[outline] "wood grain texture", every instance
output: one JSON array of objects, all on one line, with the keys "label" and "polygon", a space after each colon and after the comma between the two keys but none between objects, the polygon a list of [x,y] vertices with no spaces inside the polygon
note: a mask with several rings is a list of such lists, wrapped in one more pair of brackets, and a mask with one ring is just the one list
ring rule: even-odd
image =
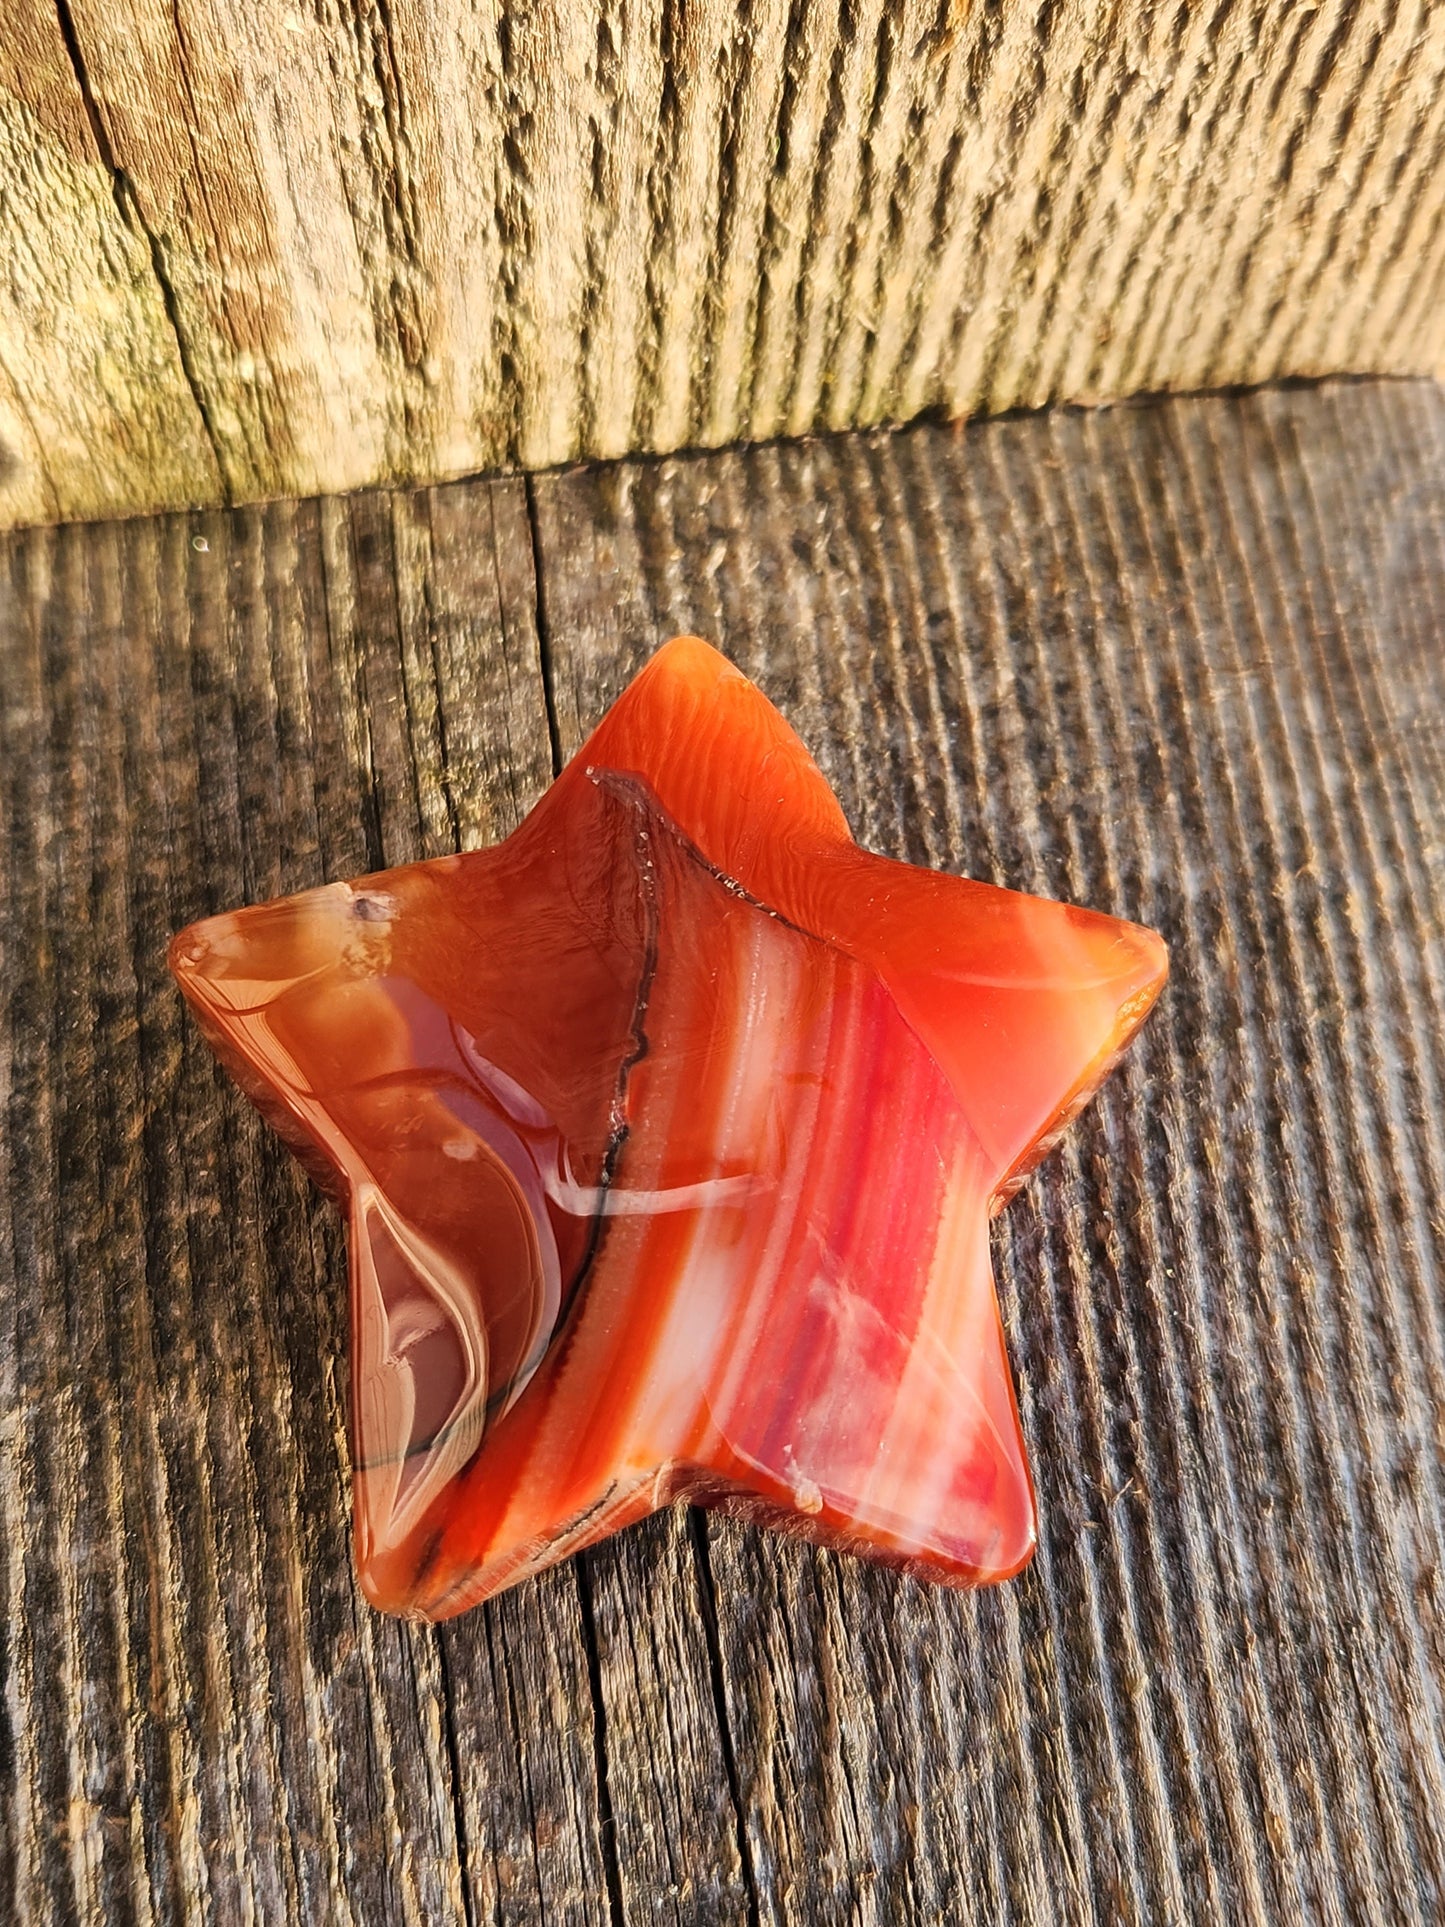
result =
[{"label": "wood grain texture", "polygon": [[[1445,1444],[1445,395],[1428,383],[1331,386],[870,436],[324,502],[8,535],[0,560],[0,1919],[26,1922],[787,1924],[1436,1922],[1445,1906]],[[1039,1556],[1018,1582],[957,1596],[701,1515],[670,1513],[438,1631],[373,1616],[351,1582],[345,1502],[343,1257],[338,1223],[212,1063],[163,972],[169,931],[228,904],[503,835],[649,649],[679,628],[711,635],[764,684],[813,743],[861,838],[875,848],[1153,921],[1173,946],[1172,986],[1119,1075],[998,1223],[995,1261],[1043,1514]]]},{"label": "wood grain texture", "polygon": [[129,185],[103,164],[59,19],[50,0],[0,0],[0,522],[45,522],[87,513],[175,502],[218,500],[221,478],[192,387],[159,267],[164,257],[145,228]]},{"label": "wood grain texture", "polygon": [[1034,8],[977,0],[489,0],[0,0],[0,524],[349,489],[906,419],[1344,372],[1445,374],[1445,0],[1226,0],[1212,7],[1064,0]]}]

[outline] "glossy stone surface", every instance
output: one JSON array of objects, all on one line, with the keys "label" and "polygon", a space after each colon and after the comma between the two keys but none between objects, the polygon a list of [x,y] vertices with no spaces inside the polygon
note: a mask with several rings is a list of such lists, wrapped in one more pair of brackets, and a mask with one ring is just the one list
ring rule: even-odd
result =
[{"label": "glossy stone surface", "polygon": [[1130,923],[891,862],[858,850],[822,774],[762,694],[706,644],[681,639],[655,655],[515,835],[494,849],[420,864],[204,921],[174,939],[171,966],[217,1054],[350,1215],[355,1553],[367,1596],[389,1611],[446,1617],[681,1496],[713,1504],[953,1583],[984,1583],[1016,1572],[1034,1547],[1034,1506],[989,1268],[988,1217],[1096,1086],[1157,995],[1168,967],[1160,939]]}]

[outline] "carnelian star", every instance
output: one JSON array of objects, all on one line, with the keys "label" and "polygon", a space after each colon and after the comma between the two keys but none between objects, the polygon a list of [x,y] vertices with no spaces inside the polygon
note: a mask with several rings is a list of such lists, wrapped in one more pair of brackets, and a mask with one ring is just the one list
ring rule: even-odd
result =
[{"label": "carnelian star", "polygon": [[679,1498],[701,1501],[960,1585],[1015,1573],[1035,1545],[1034,1503],[989,1267],[988,1218],[1098,1084],[1158,994],[1168,967],[1159,937],[1125,921],[897,863],[859,850],[817,766],[764,696],[707,644],[684,638],[656,654],[515,834],[494,849],[417,864],[204,921],[174,939],[170,965],[216,1053],[350,1215],[355,1546],[362,1585],[379,1608],[447,1617]]}]

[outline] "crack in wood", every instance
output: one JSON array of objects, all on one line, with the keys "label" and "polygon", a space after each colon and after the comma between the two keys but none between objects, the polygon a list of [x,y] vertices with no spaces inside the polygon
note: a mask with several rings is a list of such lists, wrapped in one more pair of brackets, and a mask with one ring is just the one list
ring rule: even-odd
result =
[{"label": "crack in wood", "polygon": [[584,1551],[572,1561],[590,1684],[598,1824],[605,1865],[610,1927],[627,1927],[609,1771],[607,1709],[602,1677],[602,1657],[597,1635],[593,1598],[590,1555]]},{"label": "crack in wood", "polygon": [[167,266],[164,243],[147,219],[131,178],[118,161],[93,92],[68,0],[54,0],[59,27],[80,93],[100,161],[110,175],[116,207],[122,219],[145,243],[168,323],[174,335],[179,360],[213,458],[222,506],[231,504],[233,493],[224,445],[196,369],[192,350],[184,331],[179,300]]},{"label": "crack in wood", "polygon": [[743,1794],[727,1704],[727,1685],[719,1632],[716,1594],[711,1564],[706,1517],[702,1508],[690,1507],[687,1525],[694,1558],[698,1605],[704,1628],[712,1693],[729,1792],[735,1815],[737,1848],[745,1891],[749,1927],[760,1927],[761,1908],[749,1834],[749,1820]]}]

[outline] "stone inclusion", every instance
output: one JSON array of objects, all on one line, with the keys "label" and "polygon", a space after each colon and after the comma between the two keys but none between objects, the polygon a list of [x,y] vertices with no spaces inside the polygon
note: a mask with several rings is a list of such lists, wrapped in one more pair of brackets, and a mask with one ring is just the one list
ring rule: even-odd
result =
[{"label": "stone inclusion", "polygon": [[431,1618],[447,1617],[679,1498],[713,1505],[957,1585],[1012,1575],[1033,1551],[1036,1513],[989,1267],[988,1219],[1098,1083],[1159,992],[1167,966],[1161,940],[1135,925],[864,854],[805,748],[755,687],[705,644],[680,639],[654,657],[516,833],[496,848],[393,870],[201,922],[174,939],[170,963],[215,1052],[349,1214],[355,1549],[363,1589],[379,1608]]}]

